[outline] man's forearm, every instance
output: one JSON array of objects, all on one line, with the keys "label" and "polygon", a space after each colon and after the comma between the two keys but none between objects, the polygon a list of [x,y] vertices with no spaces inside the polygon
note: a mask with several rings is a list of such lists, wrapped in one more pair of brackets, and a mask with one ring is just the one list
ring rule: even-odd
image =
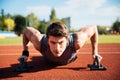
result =
[{"label": "man's forearm", "polygon": [[91,38],[92,49],[92,53],[93,55],[98,54],[98,35],[97,26],[94,31],[95,31],[92,37]]}]

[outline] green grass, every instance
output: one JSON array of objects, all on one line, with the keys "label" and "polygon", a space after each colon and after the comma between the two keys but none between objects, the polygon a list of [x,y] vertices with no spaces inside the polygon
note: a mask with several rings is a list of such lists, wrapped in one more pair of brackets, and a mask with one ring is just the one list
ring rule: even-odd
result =
[{"label": "green grass", "polygon": [[4,38],[0,39],[0,45],[22,45],[22,38],[20,37],[16,37],[14,38]]},{"label": "green grass", "polygon": [[[117,43],[119,44],[120,42],[120,35],[99,35],[98,39],[98,43],[101,44],[106,43],[104,44]],[[90,41],[87,41],[87,43],[90,43]]]},{"label": "green grass", "polygon": [[120,35],[99,35],[99,41],[97,42],[102,43],[120,43]]},{"label": "green grass", "polygon": [[[114,43],[120,43],[120,35],[99,35],[99,43],[107,43],[105,44]],[[0,39],[0,46],[3,45],[22,45],[22,37],[17,37],[15,38],[6,38]],[[90,41],[87,41],[87,43],[90,43]]]}]

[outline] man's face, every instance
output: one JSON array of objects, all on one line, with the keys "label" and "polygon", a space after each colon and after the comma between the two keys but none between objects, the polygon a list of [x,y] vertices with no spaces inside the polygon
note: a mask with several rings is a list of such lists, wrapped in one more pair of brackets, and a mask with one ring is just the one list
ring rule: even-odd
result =
[{"label": "man's face", "polygon": [[68,40],[66,37],[59,37],[49,36],[48,43],[50,47],[50,49],[54,56],[59,57],[61,56],[66,48],[66,47]]}]

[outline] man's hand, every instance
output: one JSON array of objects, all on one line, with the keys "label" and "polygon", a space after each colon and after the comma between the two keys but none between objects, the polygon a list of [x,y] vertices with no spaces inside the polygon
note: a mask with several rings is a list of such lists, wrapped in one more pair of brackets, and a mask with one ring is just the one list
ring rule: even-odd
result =
[{"label": "man's hand", "polygon": [[22,55],[19,59],[18,57],[18,61],[21,63],[19,64],[22,64],[27,61],[28,57],[23,55],[23,57]]},{"label": "man's hand", "polygon": [[93,57],[94,60],[96,57],[97,55],[100,63],[101,59],[102,61],[102,56],[101,56],[98,54],[94,54]]}]

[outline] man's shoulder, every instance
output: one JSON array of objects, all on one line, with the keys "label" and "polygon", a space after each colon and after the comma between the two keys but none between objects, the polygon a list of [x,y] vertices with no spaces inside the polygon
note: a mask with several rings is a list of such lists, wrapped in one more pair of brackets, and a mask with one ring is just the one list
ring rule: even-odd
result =
[{"label": "man's shoulder", "polygon": [[46,45],[47,43],[47,39],[46,35],[43,35],[41,40],[41,44],[42,44]]},{"label": "man's shoulder", "polygon": [[69,35],[69,39],[75,40],[76,38],[76,33],[70,33]]}]

